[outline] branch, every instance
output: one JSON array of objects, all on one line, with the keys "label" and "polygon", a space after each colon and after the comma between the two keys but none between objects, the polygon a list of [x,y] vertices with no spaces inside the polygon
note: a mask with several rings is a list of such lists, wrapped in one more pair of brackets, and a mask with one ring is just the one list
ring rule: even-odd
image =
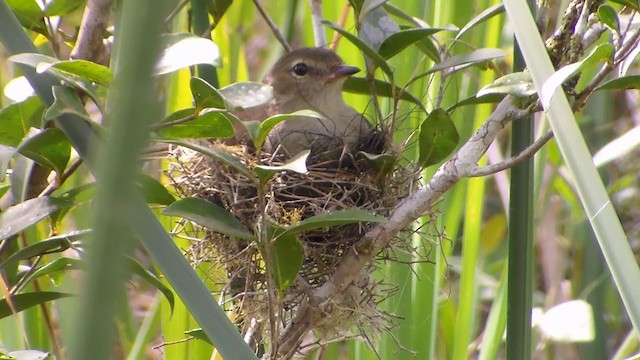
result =
[{"label": "branch", "polygon": [[401,201],[393,211],[387,221],[376,226],[366,233],[363,237],[344,257],[328,281],[313,291],[307,302],[302,305],[294,318],[285,329],[281,337],[276,358],[289,358],[295,354],[298,345],[306,333],[321,319],[325,312],[330,311],[332,299],[343,292],[353,282],[368,263],[372,261],[379,252],[386,247],[399,232],[405,229],[414,221],[430,211],[434,205],[454,184],[477,168],[477,162],[497,135],[501,131],[512,121],[530,114],[535,108],[531,106],[524,110],[519,109],[514,105],[512,96],[507,96],[497,107],[490,117],[460,149],[454,156],[440,167],[427,184],[421,187],[414,193]]},{"label": "branch", "polygon": [[326,36],[322,22],[323,15],[322,14],[322,0],[309,0],[310,7],[311,13],[312,25],[314,33],[314,42],[315,46],[320,47],[327,45],[327,41]]},{"label": "branch", "polygon": [[277,40],[280,42],[287,52],[290,52],[292,49],[284,37],[275,23],[271,19],[260,2],[259,0],[253,0],[254,4],[269,27],[272,31]]},{"label": "branch", "polygon": [[108,63],[108,57],[107,50],[103,42],[106,35],[110,15],[112,0],[89,0],[84,12],[78,38],[70,56],[73,59],[79,59],[88,60],[105,65]]}]

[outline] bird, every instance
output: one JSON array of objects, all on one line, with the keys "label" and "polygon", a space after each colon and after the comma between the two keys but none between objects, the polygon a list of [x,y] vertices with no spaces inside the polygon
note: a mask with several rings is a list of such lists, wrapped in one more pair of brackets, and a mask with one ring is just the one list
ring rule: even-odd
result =
[{"label": "bird", "polygon": [[275,63],[264,81],[273,88],[273,98],[268,111],[271,115],[292,113],[299,110],[310,109],[320,114],[322,118],[295,116],[276,125],[269,134],[264,148],[276,155],[283,155],[290,158],[305,150],[310,150],[309,160],[316,163],[324,162],[335,163],[353,155],[374,132],[373,126],[357,110],[345,103],[342,94],[342,88],[346,78],[360,71],[357,67],[346,65],[336,53],[328,48],[314,47],[295,49],[285,54]]}]

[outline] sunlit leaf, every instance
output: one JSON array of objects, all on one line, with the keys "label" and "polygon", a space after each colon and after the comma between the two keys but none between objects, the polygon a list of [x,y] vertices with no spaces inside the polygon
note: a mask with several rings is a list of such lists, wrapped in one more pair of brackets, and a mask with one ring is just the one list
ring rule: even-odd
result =
[{"label": "sunlit leaf", "polygon": [[6,0],[7,4],[15,15],[21,25],[31,30],[34,30],[40,32],[45,32],[46,28],[43,17],[44,15],[42,9],[38,5],[35,0]]},{"label": "sunlit leaf", "polygon": [[291,171],[303,174],[306,174],[308,171],[306,165],[306,161],[310,153],[310,150],[304,150],[295,156],[287,162],[281,165],[273,166],[261,165],[257,165],[254,170],[260,179],[262,183],[266,182],[275,174],[279,172],[286,171]]},{"label": "sunlit leaf", "polygon": [[[74,296],[73,294],[57,292],[48,292],[37,292],[17,294],[11,297],[11,304],[16,313],[27,309],[50,301],[67,297]],[[10,316],[14,314],[8,304],[7,299],[2,299],[0,302],[0,319]]]},{"label": "sunlit leaf", "polygon": [[[50,353],[37,350],[17,350],[15,351],[11,351],[6,354],[9,356],[8,360],[44,360],[50,357]],[[1,356],[0,359],[5,360]]]},{"label": "sunlit leaf", "polygon": [[517,72],[515,73],[507,74],[497,79],[492,83],[484,87],[477,93],[476,97],[482,97],[486,95],[495,94],[512,95],[518,97],[528,97],[536,94],[536,90],[530,75],[528,72]]},{"label": "sunlit leaf", "polygon": [[14,263],[50,253],[56,253],[64,251],[68,249],[72,246],[72,243],[92,232],[91,228],[86,230],[75,231],[65,234],[59,235],[38,241],[23,248],[13,253],[3,261],[0,264],[0,268],[10,266]]},{"label": "sunlit leaf", "polygon": [[439,108],[432,111],[427,118],[420,126],[419,143],[419,155],[418,166],[425,167],[439,163],[451,154],[456,147],[459,141],[459,136],[456,128],[447,112]]},{"label": "sunlit leaf", "polygon": [[227,109],[232,110],[242,110],[267,105],[273,98],[273,88],[270,86],[265,84],[254,82],[238,82],[220,89],[219,91],[222,95]]},{"label": "sunlit leaf", "polygon": [[278,114],[270,117],[264,120],[260,125],[257,132],[254,140],[254,144],[257,148],[261,148],[266,140],[269,133],[275,126],[281,122],[291,119],[291,121],[296,121],[301,118],[311,118],[322,119],[323,117],[322,115],[314,111],[310,110],[301,110],[288,114]]},{"label": "sunlit leaf", "polygon": [[15,147],[20,143],[31,127],[40,128],[42,125],[42,115],[44,111],[44,106],[41,100],[37,97],[31,97],[22,102],[9,105],[0,110],[0,144],[8,146]]},{"label": "sunlit leaf", "polygon": [[234,136],[234,129],[224,113],[217,111],[212,111],[204,110],[196,114],[197,108],[189,108],[176,111],[167,117],[163,122],[170,122],[182,119],[193,118],[193,119],[157,129],[157,133],[162,136],[168,138],[177,139],[228,138]]},{"label": "sunlit leaf", "polygon": [[186,33],[176,33],[172,34],[163,35],[163,42],[168,45],[163,51],[155,68],[155,74],[158,75],[166,74],[187,67],[200,64],[207,64],[218,67],[222,65],[218,47],[211,40]]},{"label": "sunlit leaf", "polygon": [[38,71],[42,72],[46,71],[48,67],[54,68],[59,70],[79,77],[106,87],[110,86],[112,79],[112,75],[111,71],[108,67],[85,60],[69,60],[65,61],[59,61],[53,64],[38,67]]},{"label": "sunlit leaf", "polygon": [[271,226],[269,229],[269,236],[270,256],[271,270],[277,287],[279,291],[281,297],[294,281],[300,270],[304,259],[304,251],[300,242],[294,233],[289,232],[279,227]]},{"label": "sunlit leaf", "polygon": [[493,93],[485,95],[479,96],[477,94],[468,97],[454,104],[445,110],[449,113],[455,109],[462,106],[471,105],[493,103],[497,103],[501,101],[507,95],[503,94],[498,94]]},{"label": "sunlit leaf", "polygon": [[388,174],[394,169],[397,161],[396,157],[389,154],[372,154],[365,152],[361,151],[357,153],[366,159],[368,164],[373,168],[380,177],[386,176]]},{"label": "sunlit leaf", "polygon": [[348,224],[363,222],[377,223],[386,221],[386,218],[376,215],[364,210],[358,209],[351,209],[347,210],[341,210],[329,212],[325,214],[316,215],[291,226],[285,230],[289,233],[298,233],[316,229]]},{"label": "sunlit leaf", "polygon": [[364,1],[360,10],[358,14],[358,22],[361,23],[368,13],[387,2],[387,0],[364,0]]},{"label": "sunlit leaf", "polygon": [[65,15],[77,9],[82,5],[86,3],[87,0],[54,0],[50,1],[46,1],[44,11],[45,15],[50,17],[53,16],[60,16]]},{"label": "sunlit leaf", "polygon": [[400,31],[400,27],[389,15],[383,7],[377,7],[367,12],[363,17],[361,13],[358,29],[358,38],[361,40],[371,48],[377,51],[380,47],[385,39],[397,32]]},{"label": "sunlit leaf", "polygon": [[248,229],[233,215],[224,209],[208,201],[199,198],[187,197],[179,200],[173,203],[161,212],[165,215],[182,217],[210,230],[236,238],[246,240],[255,240],[254,234]]},{"label": "sunlit leaf", "polygon": [[6,172],[9,166],[9,162],[16,152],[16,148],[4,145],[0,145],[0,183],[4,182],[6,176]]},{"label": "sunlit leaf", "polygon": [[71,155],[71,145],[64,133],[56,128],[50,128],[42,130],[37,130],[35,134],[21,144],[18,148],[18,152],[27,157],[33,160],[44,167],[56,171],[59,175],[64,171]]},{"label": "sunlit leaf", "polygon": [[71,205],[70,203],[53,197],[39,197],[30,199],[8,208],[2,213],[0,213],[0,240],[3,240],[18,233],[31,226],[37,223],[44,218],[62,207]]}]

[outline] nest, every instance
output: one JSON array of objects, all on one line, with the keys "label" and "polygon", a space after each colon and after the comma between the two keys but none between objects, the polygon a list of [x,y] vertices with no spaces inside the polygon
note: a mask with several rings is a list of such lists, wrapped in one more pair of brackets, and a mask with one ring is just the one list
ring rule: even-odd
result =
[{"label": "nest", "polygon": [[[260,195],[254,183],[233,168],[188,149],[177,148],[172,151],[172,163],[167,173],[180,195],[203,198],[227,210],[248,228],[256,231],[267,221],[284,226],[294,225],[310,217],[338,210],[361,209],[380,216],[387,216],[399,199],[407,196],[417,179],[416,175],[400,168],[381,179],[373,170],[363,169],[363,162],[354,162],[355,166],[331,168],[321,164],[309,165],[307,174],[288,172],[278,173],[267,183],[264,196]],[[264,262],[256,244],[205,230],[205,241],[195,241],[187,253],[191,261],[197,265],[204,262],[212,264],[212,273],[217,274],[228,309],[234,311],[237,325],[243,334],[251,332],[266,333],[269,328],[267,285]],[[279,322],[286,325],[313,289],[322,285],[333,272],[343,256],[375,224],[365,223],[354,223],[309,231],[298,235],[304,250],[303,265],[295,282],[279,297],[276,312]],[[377,304],[394,290],[393,286],[382,284],[371,275],[376,268],[374,263],[334,302],[331,311],[314,331],[317,341],[344,335],[353,331],[354,327],[367,334],[388,328],[391,318],[378,310]],[[232,154],[250,167],[258,163],[256,156],[243,146],[229,146],[218,143],[208,145]],[[260,163],[273,161],[265,155]],[[391,246],[410,246],[406,243]]]}]

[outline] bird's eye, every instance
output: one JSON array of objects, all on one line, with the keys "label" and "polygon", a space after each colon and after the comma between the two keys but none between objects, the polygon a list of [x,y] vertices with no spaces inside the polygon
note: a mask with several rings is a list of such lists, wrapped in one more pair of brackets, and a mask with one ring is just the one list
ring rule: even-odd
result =
[{"label": "bird's eye", "polygon": [[299,76],[303,76],[307,74],[308,72],[308,66],[304,63],[298,63],[294,65],[292,69],[295,75]]}]

